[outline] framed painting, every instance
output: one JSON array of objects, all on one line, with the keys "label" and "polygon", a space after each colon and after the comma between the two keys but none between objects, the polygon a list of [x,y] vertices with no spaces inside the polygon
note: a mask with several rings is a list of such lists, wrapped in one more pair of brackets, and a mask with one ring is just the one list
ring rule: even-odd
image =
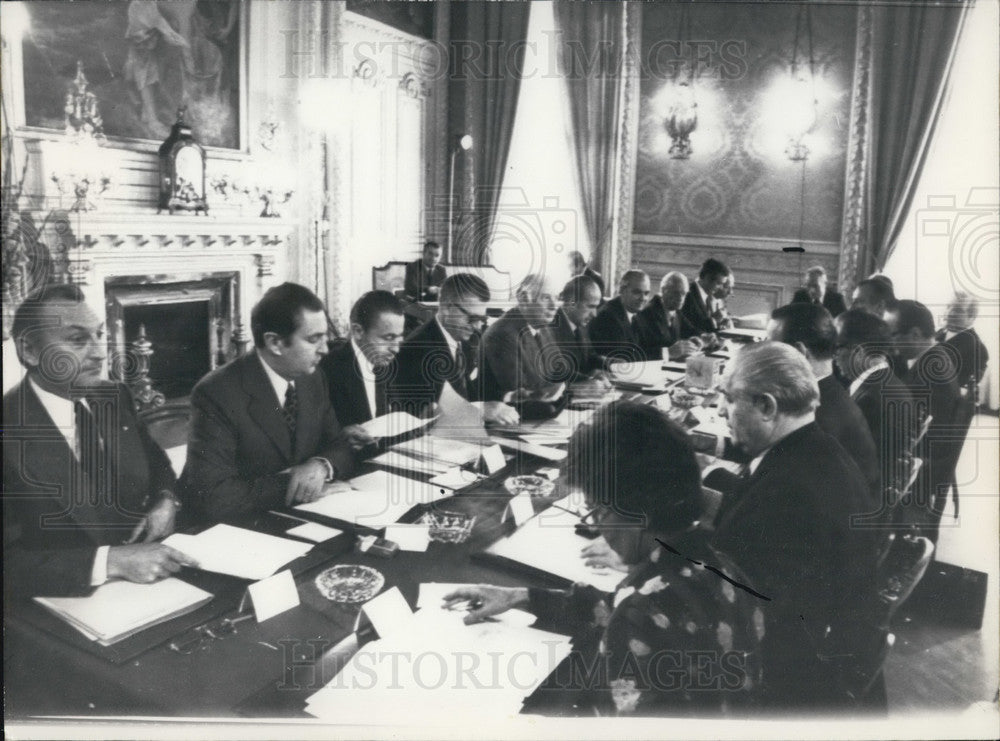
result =
[{"label": "framed painting", "polygon": [[181,106],[187,108],[186,120],[192,125],[200,142],[207,146],[241,150],[243,145],[246,53],[245,5],[238,0],[93,0],[81,2],[25,2],[29,23],[22,39],[23,125],[35,129],[63,130],[65,97],[75,77],[80,62],[90,91],[97,96],[105,134],[109,137],[160,142],[167,136]]}]

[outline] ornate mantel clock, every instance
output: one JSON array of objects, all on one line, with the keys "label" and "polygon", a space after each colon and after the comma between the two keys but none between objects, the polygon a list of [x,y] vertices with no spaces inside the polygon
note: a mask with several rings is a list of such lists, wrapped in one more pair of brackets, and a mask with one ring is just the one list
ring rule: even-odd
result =
[{"label": "ornate mantel clock", "polygon": [[158,149],[159,165],[159,194],[158,213],[166,208],[172,215],[176,210],[197,212],[202,211],[207,215],[205,176],[206,155],[202,146],[194,140],[191,128],[184,120],[185,108],[178,110],[178,117],[168,137]]}]

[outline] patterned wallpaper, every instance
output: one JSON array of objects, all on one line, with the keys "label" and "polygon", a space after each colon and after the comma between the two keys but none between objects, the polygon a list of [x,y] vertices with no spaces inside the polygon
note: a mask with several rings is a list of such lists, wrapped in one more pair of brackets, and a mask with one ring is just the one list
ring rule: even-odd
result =
[{"label": "patterned wallpaper", "polygon": [[[785,156],[781,125],[789,114],[787,103],[776,97],[777,80],[786,76],[795,39],[798,4],[700,2],[691,4],[689,44],[678,44],[679,3],[644,3],[639,144],[633,233],[649,235],[724,235],[798,240],[802,167]],[[813,3],[811,8],[818,105],[817,122],[810,136],[811,150],[806,169],[803,238],[834,243],[840,239],[855,33],[855,7]],[[668,158],[669,138],[663,129],[660,97],[672,70],[682,58],[698,60],[699,76],[696,84],[699,124],[691,139],[694,152],[688,161]]]}]

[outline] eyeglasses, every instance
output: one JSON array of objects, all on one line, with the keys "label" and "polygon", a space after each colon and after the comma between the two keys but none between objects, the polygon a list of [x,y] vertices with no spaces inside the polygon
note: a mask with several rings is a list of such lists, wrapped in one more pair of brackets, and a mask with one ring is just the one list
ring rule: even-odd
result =
[{"label": "eyeglasses", "polygon": [[182,655],[189,655],[200,649],[205,649],[213,640],[221,640],[238,632],[237,625],[255,616],[251,613],[234,618],[225,618],[195,627],[185,635],[169,643],[169,649]]},{"label": "eyeglasses", "polygon": [[488,318],[486,315],[473,314],[457,303],[452,305],[462,313],[466,317],[467,323],[473,326],[482,326],[487,322]]}]

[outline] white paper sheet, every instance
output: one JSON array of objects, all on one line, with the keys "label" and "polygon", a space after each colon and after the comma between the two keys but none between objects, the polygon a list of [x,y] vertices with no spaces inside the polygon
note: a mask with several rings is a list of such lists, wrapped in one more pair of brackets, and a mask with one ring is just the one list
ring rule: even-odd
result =
[{"label": "white paper sheet", "polygon": [[490,439],[501,446],[506,448],[515,450],[536,456],[550,461],[557,462],[564,460],[567,455],[566,451],[553,448],[547,446],[531,444],[520,440],[515,440],[498,437],[491,437]]},{"label": "white paper sheet", "polygon": [[384,538],[397,544],[402,551],[425,552],[430,544],[429,526],[425,524],[397,524],[387,525]]},{"label": "white paper sheet", "polygon": [[257,621],[262,622],[295,607],[301,604],[293,576],[289,570],[285,570],[248,586],[248,590],[254,609]]},{"label": "white paper sheet", "polygon": [[404,412],[394,412],[378,417],[361,424],[360,426],[374,438],[395,437],[405,434],[429,424],[432,420],[425,420]]},{"label": "white paper sheet", "polygon": [[[395,522],[415,505],[431,503],[453,495],[451,490],[383,472],[376,472],[382,475],[372,477],[365,482],[366,490],[362,491],[353,490],[341,491],[326,495],[310,503],[298,505],[295,509],[377,529]],[[379,482],[383,488],[367,490],[367,486]]]},{"label": "white paper sheet", "polygon": [[339,535],[344,531],[335,528],[329,527],[316,523],[308,522],[292,528],[286,531],[286,534],[316,542],[323,542]]},{"label": "white paper sheet", "polygon": [[224,524],[218,524],[196,535],[174,534],[162,542],[195,559],[202,570],[218,572],[256,581],[268,577],[280,568],[311,550],[312,544],[265,534]]},{"label": "white paper sheet", "polygon": [[[417,607],[438,610],[444,609],[444,597],[460,588],[477,586],[473,584],[461,583],[443,583],[429,582],[420,584],[418,598]],[[494,621],[513,627],[528,627],[536,623],[537,617],[529,612],[518,609],[511,609],[494,617]],[[464,616],[463,612],[459,610],[459,614]]]}]

